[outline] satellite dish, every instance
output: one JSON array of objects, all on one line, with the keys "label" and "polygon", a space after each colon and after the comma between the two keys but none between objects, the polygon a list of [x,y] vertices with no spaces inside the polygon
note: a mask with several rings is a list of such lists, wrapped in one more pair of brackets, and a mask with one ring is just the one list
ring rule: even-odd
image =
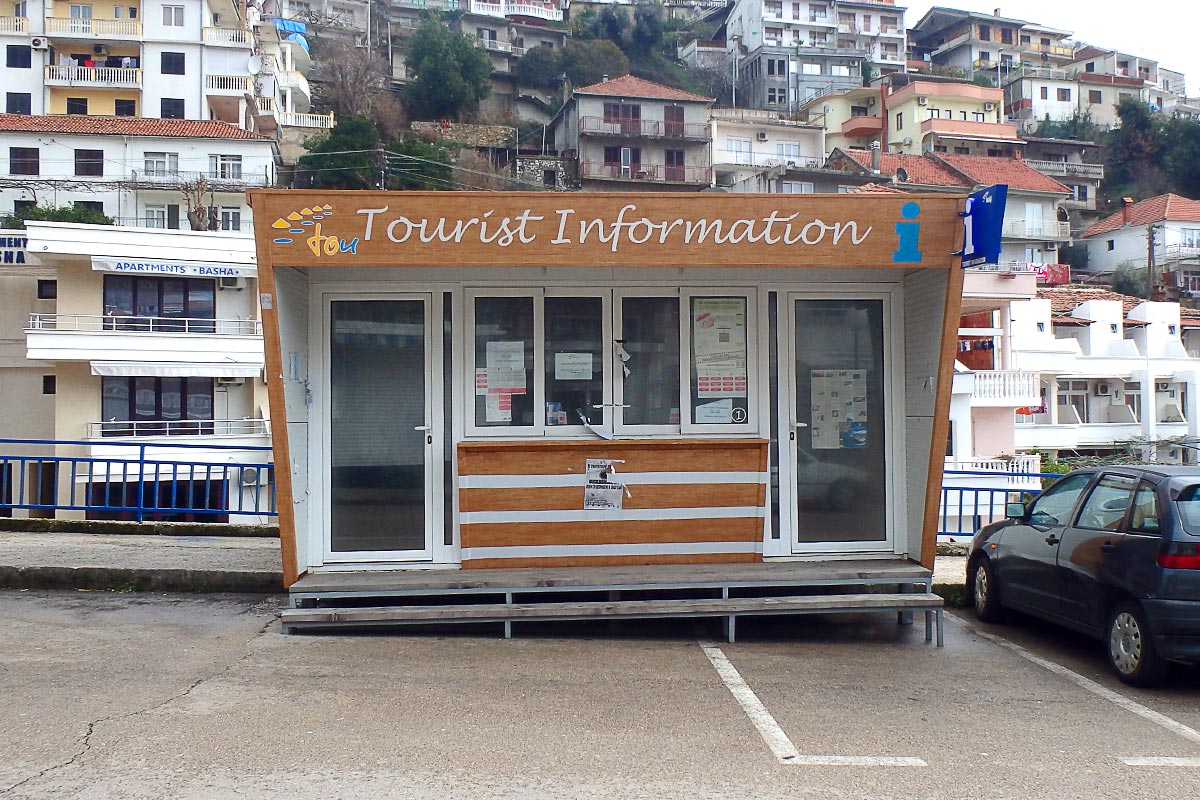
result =
[{"label": "satellite dish", "polygon": [[254,75],[257,75],[261,73],[263,68],[263,62],[260,56],[255,55],[249,58],[247,68],[249,72]]},{"label": "satellite dish", "polygon": [[899,167],[896,171],[896,178],[901,182],[908,182],[909,176],[907,171],[904,167]]},{"label": "satellite dish", "polygon": [[911,146],[913,143],[912,137],[906,137],[902,142],[902,146],[907,147]]}]

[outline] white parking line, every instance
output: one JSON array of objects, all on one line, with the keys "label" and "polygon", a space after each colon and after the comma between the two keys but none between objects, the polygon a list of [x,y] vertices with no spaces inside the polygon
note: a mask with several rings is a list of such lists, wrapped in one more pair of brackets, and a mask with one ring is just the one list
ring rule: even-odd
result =
[{"label": "white parking line", "polygon": [[881,756],[801,755],[789,738],[719,647],[709,642],[700,641],[699,645],[714,667],[722,681],[740,705],[779,763],[809,766],[888,766],[921,767],[928,765],[920,758]]},{"label": "white parking line", "polygon": [[1037,655],[1026,649],[1006,639],[978,629],[952,615],[946,615],[961,624],[974,634],[1005,648],[1053,673],[1065,678],[1080,687],[1193,743],[1200,744],[1200,732],[1172,718],[1151,709],[1127,697],[1073,671],[1066,667]]},{"label": "white parking line", "polygon": [[1144,767],[1175,767],[1200,768],[1200,758],[1180,757],[1126,757],[1120,759],[1125,765]]}]

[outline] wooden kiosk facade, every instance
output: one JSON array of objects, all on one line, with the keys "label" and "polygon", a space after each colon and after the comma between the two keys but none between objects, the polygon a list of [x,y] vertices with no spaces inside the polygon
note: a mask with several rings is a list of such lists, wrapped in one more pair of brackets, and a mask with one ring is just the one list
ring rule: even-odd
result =
[{"label": "wooden kiosk facade", "polygon": [[252,190],[284,573],[299,613],[337,599],[495,590],[512,606],[526,587],[592,587],[679,586],[699,575],[719,599],[763,576],[793,586],[817,575],[819,585],[860,585],[864,575],[882,576],[905,591],[928,585],[932,567],[960,296],[961,196],[313,192]]}]

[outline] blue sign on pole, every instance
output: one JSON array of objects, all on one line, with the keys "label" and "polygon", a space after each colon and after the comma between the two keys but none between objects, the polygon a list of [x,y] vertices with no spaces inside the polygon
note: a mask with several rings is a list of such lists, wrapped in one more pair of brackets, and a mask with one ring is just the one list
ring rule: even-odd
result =
[{"label": "blue sign on pole", "polygon": [[1003,224],[1008,186],[1000,184],[978,190],[969,195],[965,203],[964,211],[960,214],[963,218],[965,231],[962,255],[962,267],[970,267],[985,264],[995,264],[999,262]]}]

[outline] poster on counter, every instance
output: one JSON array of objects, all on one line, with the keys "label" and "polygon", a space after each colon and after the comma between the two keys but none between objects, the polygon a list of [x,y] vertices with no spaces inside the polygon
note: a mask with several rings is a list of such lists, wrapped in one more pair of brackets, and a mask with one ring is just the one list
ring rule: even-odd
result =
[{"label": "poster on counter", "polygon": [[625,488],[622,484],[608,481],[589,481],[585,486],[583,506],[585,510],[622,510]]},{"label": "poster on counter", "polygon": [[812,370],[810,374],[811,380],[811,410],[812,418],[810,426],[813,449],[851,449],[865,447],[867,442],[867,391],[866,370]]},{"label": "poster on counter", "polygon": [[593,354],[589,352],[581,353],[559,352],[554,355],[554,380],[591,380],[593,376]]},{"label": "poster on counter", "polygon": [[694,298],[692,302],[692,348],[698,398],[710,398],[747,397],[747,324],[745,300],[740,298]]}]

